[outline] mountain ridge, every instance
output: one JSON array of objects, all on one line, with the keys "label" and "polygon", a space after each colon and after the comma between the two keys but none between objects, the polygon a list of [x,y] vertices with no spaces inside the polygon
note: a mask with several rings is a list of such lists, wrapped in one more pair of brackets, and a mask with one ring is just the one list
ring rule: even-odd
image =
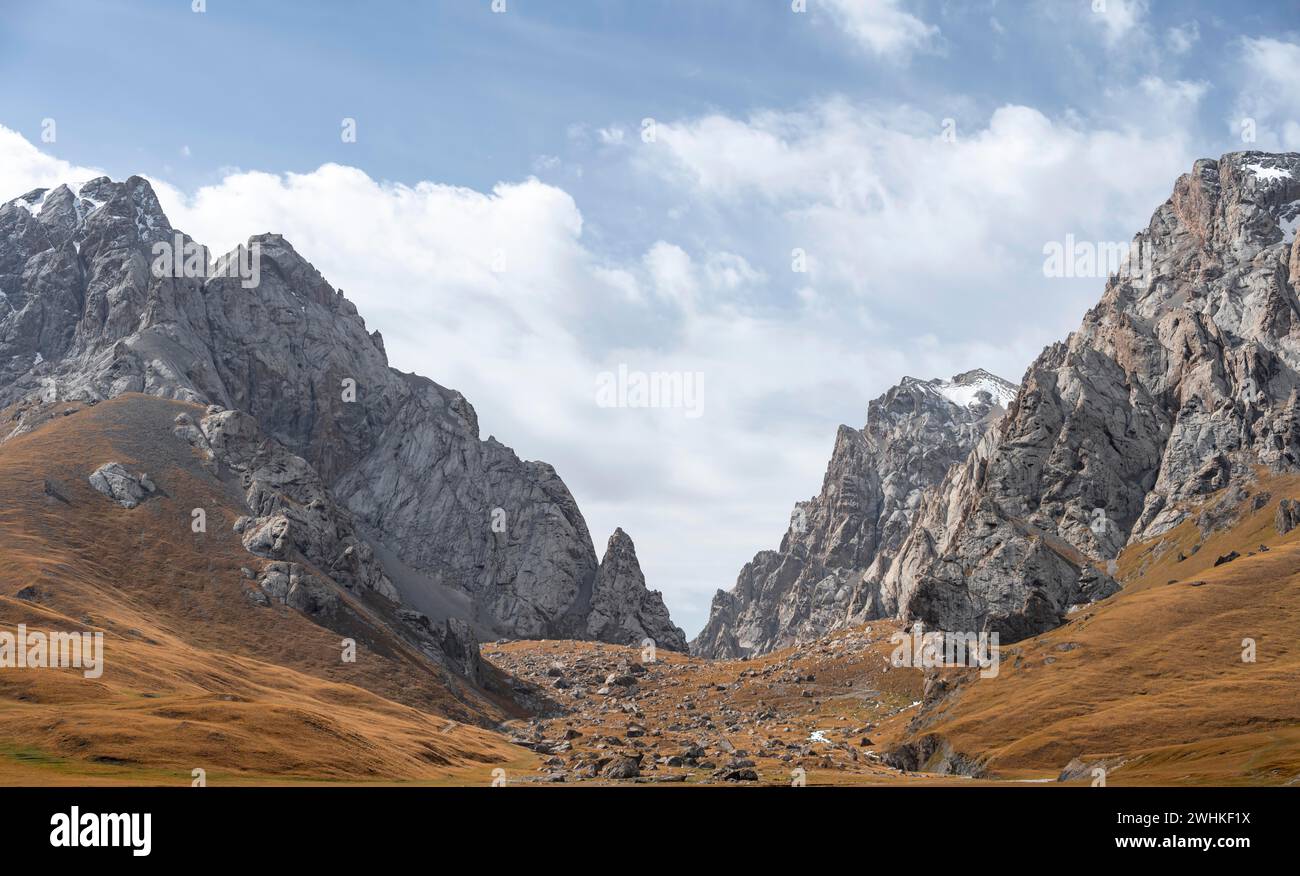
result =
[{"label": "mountain ridge", "polygon": [[944,380],[907,377],[868,404],[866,423],[861,429],[840,425],[819,495],[797,504],[790,525],[777,551],[761,551],[744,567],[732,591],[717,591],[706,626],[692,643],[692,653],[713,657],[741,657],[815,639],[873,616],[873,601],[862,602],[861,576],[901,543],[924,492],[936,485],[952,465],[969,451],[1004,409],[1005,400],[1014,397],[1015,385],[980,368]]},{"label": "mountain ridge", "polygon": [[1300,264],[1290,219],[1300,208],[1300,154],[1238,152],[1196,162],[1134,242],[1144,254],[1144,276],[1125,271],[1107,278],[1104,294],[1066,341],[1050,345],[1028,369],[1019,394],[990,440],[957,468],[922,514],[894,564],[873,580],[885,609],[947,629],[998,631],[1007,642],[1057,627],[1071,608],[1118,588],[1108,569],[1124,545],[1166,532],[1187,516],[1186,502],[1229,485],[1252,482],[1255,464],[1283,470],[1297,461],[1300,310],[1296,298]]},{"label": "mountain ridge", "polygon": [[[0,406],[31,398],[100,400],[133,391],[247,412],[264,433],[313,467],[365,538],[381,539],[381,554],[400,557],[408,583],[447,595],[436,604],[466,608],[452,593],[469,594],[467,623],[486,636],[588,638],[589,595],[600,566],[580,509],[557,473],[547,463],[523,461],[495,438],[481,439],[476,413],[466,397],[423,377],[390,368],[380,333],[369,331],[356,308],[279,234],[261,234],[209,264],[207,251],[172,227],[148,181],[134,176],[118,184],[103,176],[79,185],[38,190],[0,205]],[[636,627],[662,640],[662,647],[684,647],[684,637],[654,605],[633,600],[604,605],[604,617],[629,611],[635,618],[600,625],[612,636]],[[257,253],[255,288],[238,272]],[[162,257],[167,265],[185,270],[158,271]]]},{"label": "mountain ridge", "polygon": [[[1300,265],[1296,229],[1300,208],[1300,154],[1246,151],[1197,161],[1132,244],[1141,257],[1107,279],[1103,296],[1066,340],[1049,345],[1027,370],[1019,391],[1006,397],[1006,414],[973,439],[917,497],[902,537],[888,550],[840,566],[808,565],[808,547],[789,531],[779,552],[762,552],[744,568],[733,592],[718,591],[708,624],[692,647],[705,656],[741,656],[824,634],[847,621],[883,617],[923,621],[933,629],[996,632],[1008,642],[1053,629],[1074,608],[1105,597],[1121,586],[1113,576],[1116,555],[1127,543],[1160,535],[1187,518],[1186,501],[1229,485],[1252,481],[1256,463],[1281,471],[1300,464]],[[853,429],[841,427],[817,509],[841,500],[831,475],[849,482],[863,464],[852,460]],[[860,510],[848,503],[820,527],[859,529]],[[927,392],[938,397],[947,381],[906,378],[891,391]],[[922,454],[934,446],[918,442],[913,449]],[[924,416],[914,405],[903,416]]]}]

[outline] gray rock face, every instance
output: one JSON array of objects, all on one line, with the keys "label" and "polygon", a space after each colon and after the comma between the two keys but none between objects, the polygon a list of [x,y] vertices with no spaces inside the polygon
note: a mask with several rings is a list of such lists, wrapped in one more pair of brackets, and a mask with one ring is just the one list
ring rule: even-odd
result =
[{"label": "gray rock face", "polygon": [[482,665],[477,639],[468,624],[457,618],[449,618],[440,625],[435,624],[424,614],[404,608],[397,611],[398,616],[405,624],[408,630],[413,631],[418,642],[426,651],[434,651],[442,655],[444,661],[458,674],[474,682],[481,681]]},{"label": "gray rock face", "polygon": [[339,598],[337,592],[298,563],[286,562],[267,563],[258,578],[258,584],[269,600],[285,604],[314,617],[330,616],[339,608]]},{"label": "gray rock face", "polygon": [[1300,315],[1296,300],[1300,269],[1295,230],[1300,208],[1300,155],[1246,152],[1198,162],[1137,238],[1141,271],[1128,268],[1109,280],[1102,299],[1068,341],[1050,346],[1029,369],[1009,413],[969,459],[951,471],[900,548],[898,559],[872,582],[883,613],[924,620],[932,628],[999,631],[1006,642],[1057,626],[1071,606],[1106,595],[1117,587],[1104,570],[1125,544],[1166,532],[1190,514],[1205,495],[1252,479],[1255,465],[1294,470],[1300,457],[1296,387],[1300,384]]},{"label": "gray rock face", "polygon": [[147,474],[132,475],[120,463],[110,462],[101,466],[89,476],[89,483],[99,492],[128,509],[136,507],[157,489]]},{"label": "gray rock face", "polygon": [[234,527],[249,553],[271,560],[305,559],[344,587],[354,590],[367,588],[396,603],[400,597],[367,543],[356,534],[351,514],[335,502],[330,492],[310,465],[274,440],[265,438],[254,419],[243,412],[213,408],[196,423],[188,414],[177,415],[172,433],[191,445],[214,473],[237,479],[251,515],[239,518]]},{"label": "gray rock face", "polygon": [[1275,529],[1279,535],[1285,535],[1300,524],[1300,503],[1290,499],[1282,499],[1275,514]]},{"label": "gray rock face", "polygon": [[[469,608],[465,620],[490,636],[587,638],[597,567],[594,546],[578,506],[555,471],[544,463],[524,461],[492,437],[481,441],[475,411],[462,395],[421,377],[390,369],[380,334],[369,332],[353,305],[277,234],[260,235],[236,252],[210,263],[208,252],[172,228],[147,181],[134,176],[119,184],[102,177],[79,186],[36,191],[0,206],[0,408],[25,398],[98,400],[136,391],[247,413],[262,432],[298,460],[285,476],[301,484],[312,470],[335,503],[352,514],[358,536],[404,565],[403,580],[419,590],[455,591]],[[274,555],[289,540],[313,537],[292,513],[259,491],[270,470],[249,459],[249,503],[259,518],[249,537],[256,550]],[[659,616],[640,618],[642,597],[603,603],[597,630],[657,629]],[[218,434],[245,425],[233,421],[215,428]]]},{"label": "gray rock face", "polygon": [[735,657],[764,652],[813,639],[879,610],[874,594],[860,585],[867,571],[897,550],[909,532],[925,491],[938,485],[953,465],[964,458],[1002,413],[1016,392],[1016,386],[981,369],[957,375],[949,381],[907,378],[868,405],[867,425],[861,430],[841,425],[819,496],[797,505],[779,551],[762,551],[742,570],[734,590],[716,594],[708,624],[692,644],[695,653],[713,657]]},{"label": "gray rock face", "polygon": [[[1114,593],[1113,560],[1126,544],[1164,534],[1189,517],[1213,529],[1236,512],[1205,502],[1209,494],[1250,482],[1258,465],[1285,471],[1300,467],[1300,242],[1300,155],[1245,152],[1197,162],[1133,243],[1138,257],[1110,278],[1100,302],[1066,341],[1049,346],[1030,367],[1004,417],[949,459],[952,464],[892,531],[904,533],[895,544],[881,524],[864,531],[860,519],[889,520],[871,477],[853,482],[855,434],[842,429],[829,473],[847,484],[834,494],[828,489],[805,510],[812,538],[789,532],[780,551],[761,554],[744,570],[734,592],[716,596],[712,618],[694,646],[700,653],[727,656],[770,649],[845,622],[881,617],[922,620],[931,629],[998,633],[1006,643],[1059,626],[1070,608]],[[832,512],[830,529],[820,521],[832,496],[854,498],[867,514]],[[929,446],[919,434],[913,452],[924,454]],[[900,471],[897,458],[879,471]],[[1279,528],[1292,524],[1280,511]],[[842,546],[838,561],[828,546]]]},{"label": "gray rock face", "polygon": [[602,641],[639,646],[648,638],[657,646],[676,651],[686,651],[688,647],[685,633],[672,623],[660,592],[648,590],[630,537],[619,527],[610,538],[596,576],[586,630],[588,637]]}]

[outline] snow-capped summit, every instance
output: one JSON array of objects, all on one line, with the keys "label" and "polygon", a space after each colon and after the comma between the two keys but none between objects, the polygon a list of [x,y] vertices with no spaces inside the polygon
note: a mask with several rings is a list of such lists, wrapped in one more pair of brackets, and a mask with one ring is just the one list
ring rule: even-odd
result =
[{"label": "snow-capped summit", "polygon": [[939,393],[952,402],[963,407],[968,407],[981,401],[980,393],[988,393],[990,403],[1006,408],[1015,397],[1018,388],[1013,384],[983,369],[975,369],[957,375],[946,381],[937,379],[929,382]]},{"label": "snow-capped summit", "polygon": [[867,423],[862,429],[840,426],[820,494],[797,505],[779,551],[761,551],[741,572],[734,590],[716,594],[708,624],[691,646],[696,654],[714,657],[736,657],[767,652],[799,642],[812,640],[871,615],[878,609],[859,586],[865,572],[894,553],[908,533],[926,491],[936,487],[953,465],[963,460],[1002,416],[1019,387],[981,368],[944,380],[907,377],[869,404]]}]

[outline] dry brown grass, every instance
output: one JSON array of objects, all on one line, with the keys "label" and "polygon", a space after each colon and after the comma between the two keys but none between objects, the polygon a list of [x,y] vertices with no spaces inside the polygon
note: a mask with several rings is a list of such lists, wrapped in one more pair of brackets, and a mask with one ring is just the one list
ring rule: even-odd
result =
[{"label": "dry brown grass", "polygon": [[[374,622],[384,606],[349,597],[341,630],[329,630],[286,606],[257,607],[244,598],[240,566],[255,566],[230,527],[242,510],[237,492],[200,469],[186,445],[171,436],[171,420],[193,406],[144,396],[127,396],[50,420],[35,431],[0,444],[0,628],[103,631],[106,671],[93,681],[74,669],[0,669],[0,783],[188,783],[193,768],[204,768],[211,783],[289,780],[366,781],[483,781],[493,764],[529,764],[534,756],[473,725],[505,718],[511,707],[470,688]],[[86,477],[110,459],[151,474],[163,494],[131,510],[123,509],[92,490]],[[196,506],[208,510],[208,533],[192,534],[189,515]],[[340,661],[343,634],[358,641],[357,662]],[[37,601],[19,600],[14,594],[33,584]],[[64,500],[47,496],[47,481]]]},{"label": "dry brown grass", "polygon": [[[259,608],[244,599],[240,566],[254,564],[229,527],[243,510],[237,491],[207,473],[170,433],[172,417],[192,405],[130,395],[64,416],[61,404],[38,430],[0,444],[0,628],[104,631],[107,670],[94,681],[73,670],[0,669],[0,784],[189,783],[191,769],[204,768],[211,784],[304,782],[487,784],[496,766],[513,776],[536,775],[541,758],[478,726],[522,716],[511,703],[465,685],[385,630],[380,602],[349,596],[341,630],[325,628],[287,607]],[[1072,759],[1108,762],[1110,784],[1283,784],[1300,776],[1300,652],[1292,645],[1300,623],[1300,530],[1278,537],[1272,521],[1279,498],[1300,495],[1300,477],[1262,476],[1254,492],[1270,492],[1268,505],[1204,540],[1191,522],[1120,557],[1123,592],[1074,614],[1061,629],[1004,648],[999,677],[972,681],[927,715],[922,733],[940,733],[962,754],[981,758],[994,781],[1052,779]],[[961,778],[898,774],[866,756],[914,736],[922,673],[886,668],[892,623],[878,622],[862,647],[863,630],[749,661],[706,661],[660,652],[662,663],[645,681],[638,723],[661,731],[663,751],[700,734],[664,730],[681,720],[684,698],[704,713],[773,711],[768,720],[710,732],[753,754],[764,783],[787,784],[793,764],[762,754],[767,738],[798,744],[820,729],[836,744],[804,758],[809,784],[912,784],[970,782]],[[484,649],[495,664],[545,687],[547,661],[638,658],[635,651],[583,642],[518,642]],[[164,494],[128,512],[90,489],[87,475],[109,459],[150,472]],[[578,750],[624,732],[631,717],[589,700],[580,710],[549,723],[579,728]],[[754,674],[777,665],[816,680],[796,683]],[[351,635],[360,645],[354,665],[339,660],[340,636]],[[190,533],[190,510],[208,509],[208,534]],[[1241,661],[1243,638],[1257,641],[1257,663]],[[1215,568],[1214,559],[1232,549],[1242,558]],[[856,729],[870,724],[871,746],[862,746]],[[34,601],[14,596],[34,584]],[[835,644],[844,637],[859,639],[853,649]]]},{"label": "dry brown grass", "polygon": [[[1161,538],[1128,548],[1120,559],[1123,592],[1073,615],[1064,627],[1004,649],[1000,676],[970,683],[927,730],[945,735],[959,752],[984,757],[995,773],[1053,776],[1074,758],[1109,761],[1110,784],[1282,784],[1300,777],[1300,652],[1293,643],[1300,624],[1300,530],[1279,537],[1272,525],[1279,498],[1300,495],[1300,477],[1263,475],[1254,492],[1268,491],[1272,498],[1265,507],[1204,540],[1189,520]],[[1248,637],[1258,643],[1257,663],[1242,662],[1243,642]],[[1234,549],[1242,558],[1215,568],[1214,560]]]}]

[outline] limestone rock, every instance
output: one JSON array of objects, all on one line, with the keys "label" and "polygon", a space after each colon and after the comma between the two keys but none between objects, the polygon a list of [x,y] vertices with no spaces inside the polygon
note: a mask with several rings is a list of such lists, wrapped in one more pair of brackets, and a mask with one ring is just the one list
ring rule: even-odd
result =
[{"label": "limestone rock", "polygon": [[1049,346],[1025,374],[1020,393],[999,425],[966,461],[954,468],[924,508],[890,568],[871,582],[884,614],[924,620],[930,628],[1000,632],[1005,643],[1058,625],[1071,606],[1098,598],[1117,587],[1107,568],[1124,545],[1168,531],[1215,491],[1252,482],[1256,466],[1293,471],[1300,462],[1300,420],[1296,391],[1300,383],[1300,322],[1292,262],[1296,205],[1300,200],[1300,155],[1244,152],[1197,162],[1134,242],[1140,258],[1108,280],[1103,297],[1067,341]]},{"label": "limestone rock", "polygon": [[[694,645],[702,655],[733,656],[771,649],[846,623],[884,617],[923,621],[930,629],[999,633],[1004,644],[1060,625],[1070,609],[1116,592],[1115,559],[1125,545],[1166,533],[1194,512],[1201,527],[1214,530],[1235,519],[1258,466],[1284,472],[1300,469],[1300,259],[1295,227],[1300,210],[1300,155],[1241,152],[1196,162],[1133,242],[1136,257],[1108,279],[1101,299],[1067,340],[1049,346],[1029,368],[1005,414],[979,434],[957,431],[963,442],[939,436],[949,455],[907,482],[910,500],[891,507],[883,500],[885,473],[908,472],[906,458],[924,458],[937,446],[922,435],[899,434],[902,459],[881,466],[870,458],[880,450],[843,428],[821,496],[801,508],[809,533],[789,532],[779,552],[761,552],[743,572],[733,592],[716,596],[709,624]],[[1293,525],[1289,506],[1278,514],[1279,530]]]},{"label": "limestone rock", "polygon": [[819,496],[797,505],[779,550],[761,552],[742,570],[733,591],[716,594],[707,626],[691,645],[696,654],[713,657],[735,657],[766,652],[815,638],[880,611],[875,599],[863,592],[861,581],[872,565],[884,564],[906,537],[926,491],[938,485],[952,465],[962,460],[1002,414],[1017,390],[1015,385],[980,369],[945,380],[906,379],[869,404],[866,426],[860,430],[841,425]]},{"label": "limestone rock", "polygon": [[[25,399],[94,401],[136,391],[209,406],[204,417],[177,424],[177,433],[217,460],[240,469],[254,518],[284,514],[295,546],[322,563],[331,525],[294,495],[313,476],[332,502],[352,516],[354,550],[319,568],[370,576],[364,568],[385,566],[390,584],[400,576],[407,600],[454,590],[453,603],[470,605],[467,621],[492,637],[588,637],[589,619],[598,563],[586,522],[563,481],[548,464],[522,460],[504,443],[480,437],[476,414],[465,397],[428,379],[389,368],[382,337],[368,329],[355,307],[280,235],[264,234],[207,265],[197,277],[171,269],[157,253],[178,248],[209,254],[169,224],[148,181],[134,176],[120,183],[102,177],[80,185],[36,190],[0,207],[0,408]],[[630,630],[663,626],[654,599],[645,600],[646,618],[626,618],[622,608],[595,622],[594,628],[623,638]],[[254,433],[282,448],[289,456],[266,455],[249,441]],[[290,468],[277,472],[276,458]]]},{"label": "limestone rock", "polygon": [[588,637],[602,641],[640,646],[648,638],[658,647],[676,651],[686,651],[688,646],[684,632],[672,623],[660,592],[648,590],[630,537],[620,527],[610,536],[605,554],[596,574],[586,628]]},{"label": "limestone rock", "polygon": [[89,483],[99,492],[128,509],[134,508],[156,491],[156,487],[147,474],[132,475],[124,466],[117,462],[109,462],[96,469],[89,477]]},{"label": "limestone rock", "polygon": [[333,615],[339,605],[339,595],[324,581],[312,574],[300,564],[288,562],[273,562],[265,566],[259,578],[259,586],[272,602],[279,602],[316,617]]},{"label": "limestone rock", "polygon": [[375,557],[372,548],[357,535],[351,513],[338,505],[311,465],[276,441],[265,437],[253,417],[234,410],[219,410],[202,417],[197,423],[188,413],[177,416],[172,433],[189,444],[216,472],[237,480],[250,514],[237,520],[234,527],[246,549],[257,556],[277,560],[301,558],[349,589],[371,589],[393,602],[400,600],[396,589]]},{"label": "limestone rock", "polygon": [[1278,534],[1283,536],[1300,524],[1300,503],[1290,499],[1282,499],[1275,514],[1275,527]]}]

